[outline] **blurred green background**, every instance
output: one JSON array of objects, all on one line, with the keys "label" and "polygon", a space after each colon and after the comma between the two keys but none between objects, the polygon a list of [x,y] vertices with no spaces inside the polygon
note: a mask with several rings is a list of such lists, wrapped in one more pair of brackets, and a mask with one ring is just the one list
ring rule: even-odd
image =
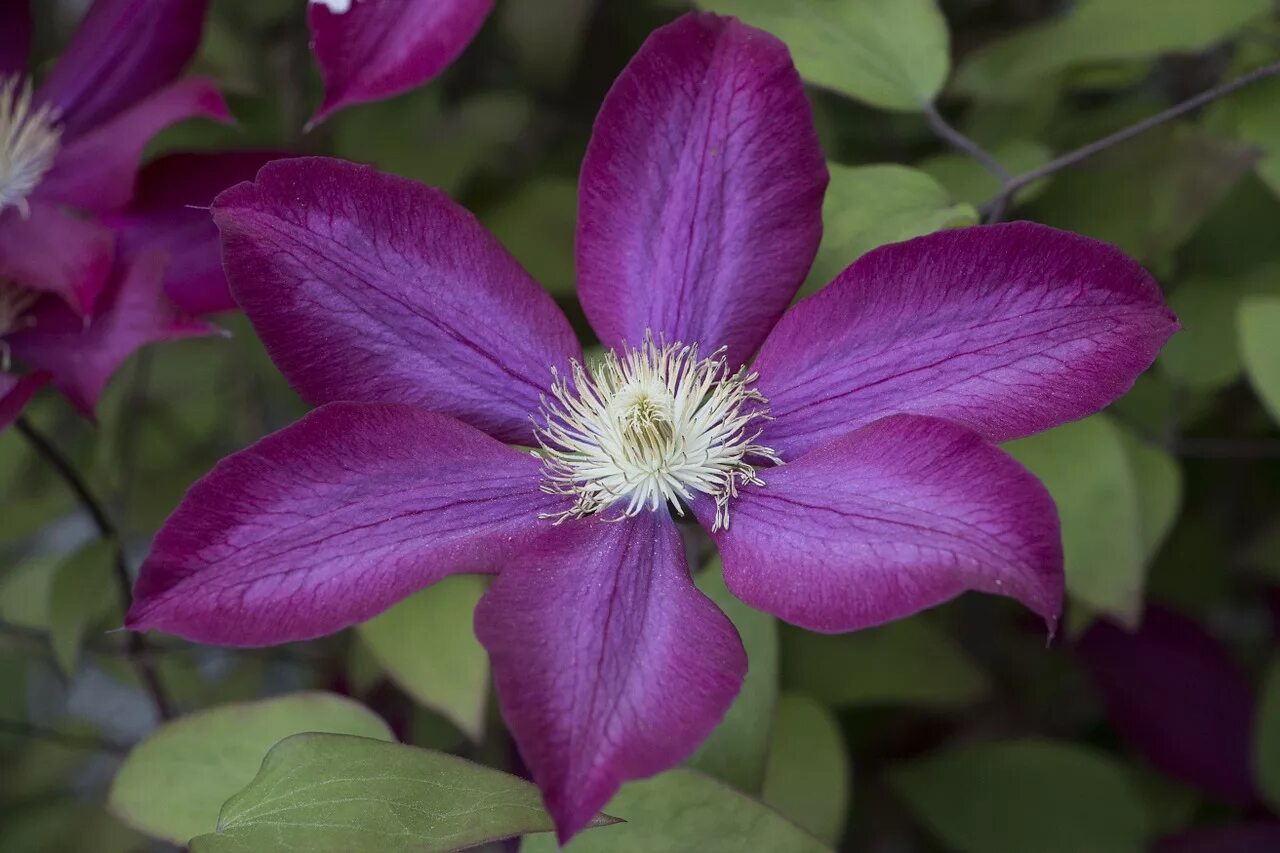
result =
[{"label": "blurred green background", "polygon": [[[1069,606],[1063,635],[1046,647],[1042,631],[1010,601],[973,596],[888,627],[845,636],[813,636],[737,606],[733,611],[753,660],[745,710],[695,758],[695,764],[756,794],[838,850],[1068,853],[1140,851],[1193,827],[1269,820],[1280,807],[1280,593],[1280,78],[1270,79],[1032,185],[1018,194],[1005,218],[1029,218],[1115,242],[1156,274],[1184,326],[1133,392],[1105,413],[1013,444],[1009,449],[1045,481],[1060,505],[1067,556]],[[1271,0],[942,0],[940,20],[927,0],[714,0],[703,7],[741,15],[787,39],[807,80],[831,174],[822,247],[806,292],[876,245],[976,221],[1001,185],[980,165],[942,142],[904,91],[938,92],[938,111],[1017,175],[1246,71],[1280,59],[1280,11]],[[689,8],[673,0],[502,0],[474,44],[440,79],[401,98],[346,110],[308,135],[300,130],[320,96],[301,1],[214,0],[197,68],[222,84],[240,127],[188,124],[165,133],[148,153],[257,146],[342,156],[443,187],[480,217],[560,302],[583,335],[590,334],[574,299],[573,241],[577,169],[604,92],[649,32]],[[0,850],[147,850],[150,842],[104,809],[121,758],[156,722],[122,655],[126,642],[108,560],[85,513],[12,429],[0,438]],[[244,651],[203,648],[160,637],[148,651],[184,712],[313,688],[348,693],[372,707],[404,741],[455,752],[502,769],[519,769],[495,706],[468,612],[484,585],[467,577],[428,590],[360,628],[310,644]],[[79,465],[121,526],[134,564],[187,487],[223,456],[288,423],[306,409],[272,367],[243,317],[221,317],[230,335],[145,350],[119,371],[91,425],[54,394],[40,396],[28,416]],[[1244,675],[1257,704],[1244,733],[1195,674],[1152,704],[1176,715],[1192,707],[1206,722],[1200,749],[1214,751],[1219,738],[1245,739],[1257,800],[1232,803],[1191,779],[1162,771],[1116,727],[1074,642],[1100,618],[1134,630],[1153,604],[1186,614]],[[191,775],[235,758],[225,741],[263,742],[241,765],[318,714],[338,731],[363,731],[342,709],[302,706],[240,727],[210,722],[183,768],[144,768],[114,800],[185,803]],[[39,56],[55,57],[84,3],[39,3]],[[167,831],[211,832],[207,803]],[[727,602],[713,568],[698,582]]]}]

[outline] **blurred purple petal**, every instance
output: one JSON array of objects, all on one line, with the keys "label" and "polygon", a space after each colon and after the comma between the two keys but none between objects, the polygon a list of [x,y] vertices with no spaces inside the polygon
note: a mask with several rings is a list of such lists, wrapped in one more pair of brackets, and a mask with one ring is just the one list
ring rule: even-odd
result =
[{"label": "blurred purple petal", "polygon": [[21,414],[23,410],[34,394],[49,381],[50,377],[47,372],[37,372],[19,376],[0,371],[0,432],[10,426]]},{"label": "blurred purple petal", "polygon": [[[440,73],[460,55],[479,30],[493,6],[492,0],[348,0],[342,4],[311,1],[308,18],[313,37],[311,45],[325,82],[325,99],[308,126],[313,126],[344,106],[391,97],[423,84]],[[330,6],[347,7],[345,11],[335,12]]]},{"label": "blurred purple petal", "polygon": [[902,412],[937,416],[957,421],[998,442],[1026,435],[1096,412],[1127,391],[1178,326],[1155,281],[1136,263],[1108,244],[1040,225],[1026,222],[951,230],[884,247],[864,255],[823,290],[792,308],[769,336],[756,363],[759,390],[769,399],[772,421],[761,440],[788,458],[882,416]]},{"label": "blurred purple petal", "polygon": [[55,385],[87,416],[92,419],[97,400],[113,373],[129,356],[146,344],[208,334],[212,328],[203,323],[180,315],[163,294],[162,285],[165,258],[158,254],[142,255],[127,266],[117,265],[113,280],[100,297],[91,317],[80,317],[58,298],[46,297],[32,310],[33,325],[6,338],[16,358],[52,374]]},{"label": "blurred purple petal", "polygon": [[821,207],[828,174],[803,86],[785,46],[772,36],[729,18],[690,14],[653,33],[613,86],[599,114],[581,173],[577,245],[579,292],[587,316],[607,347],[639,343],[647,330],[665,334],[667,340],[702,344],[707,352],[727,344],[729,363],[735,367],[750,358],[793,296],[808,271],[821,237]]},{"label": "blurred purple petal", "polygon": [[131,198],[143,150],[149,141],[164,128],[184,120],[199,117],[228,121],[232,119],[214,83],[202,78],[188,78],[159,91],[63,146],[51,170],[36,190],[38,198],[64,202],[89,211],[108,211],[124,207]]},{"label": "blurred purple petal", "polygon": [[195,53],[200,40],[207,0],[95,0],[84,20],[39,91],[41,99],[55,104],[61,112],[65,139],[71,140],[102,123],[114,122],[121,113],[176,80]]},{"label": "blurred purple petal", "polygon": [[552,814],[562,843],[583,828],[623,782],[665,771],[689,755],[720,721],[738,691],[747,668],[745,653],[731,621],[691,583],[679,532],[665,514],[647,513],[615,524],[597,519],[566,522],[554,544],[506,566],[476,610],[475,632],[490,654],[503,714]]},{"label": "blurred purple petal", "polygon": [[1280,851],[1280,822],[1256,822],[1214,827],[1202,827],[1188,830],[1178,835],[1163,839],[1155,845],[1153,853],[1264,853]]},{"label": "blurred purple petal", "polygon": [[120,230],[120,252],[125,258],[145,250],[163,250],[171,259],[166,274],[165,289],[171,300],[184,312],[196,317],[236,309],[222,266],[218,232],[209,209],[216,195],[239,182],[251,180],[265,163],[293,155],[275,151],[242,150],[235,151],[176,153],[154,160],[140,171],[135,196],[126,211],[107,217],[110,224]]},{"label": "blurred purple petal", "polygon": [[473,216],[437,190],[362,166],[324,158],[299,158],[267,164],[253,184],[242,184],[220,195],[213,212],[222,235],[225,266],[235,297],[257,329],[277,366],[304,397],[316,404],[339,400],[411,403],[456,417],[501,439],[533,444],[530,417],[552,385],[552,365],[563,369],[581,350],[562,311]]},{"label": "blurred purple petal", "polygon": [[783,466],[762,470],[763,487],[747,486],[731,508],[729,529],[715,534],[722,555],[726,584],[744,602],[799,626],[822,632],[852,631],[900,618],[973,590],[1014,597],[1045,619],[1052,632],[1060,613],[1063,590],[1062,550],[1056,509],[1044,487],[1016,461],[960,426],[938,419],[906,415],[887,418],[836,439]]},{"label": "blurred purple petal", "polygon": [[1148,609],[1139,631],[1132,634],[1106,621],[1095,624],[1078,643],[1077,653],[1103,696],[1111,724],[1126,741],[1163,772],[1232,803],[1249,804],[1257,800],[1251,770],[1254,695],[1248,679],[1225,648],[1194,621],[1177,613],[1154,605]]},{"label": "blurred purple petal", "polygon": [[56,295],[74,311],[83,316],[90,313],[110,274],[115,252],[115,234],[97,223],[77,217],[53,204],[32,200],[28,217],[14,207],[0,213],[0,279],[9,279],[28,289]]},{"label": "blurred purple petal", "polygon": [[0,77],[26,73],[32,32],[30,5],[31,0],[0,0]]},{"label": "blurred purple petal", "polygon": [[192,489],[158,535],[141,572],[126,625],[133,630],[157,629],[203,643],[254,646],[314,638],[369,618],[417,590],[453,573],[495,572],[514,547],[535,534],[552,528],[537,516],[552,500],[538,491],[538,462],[451,418],[408,406],[337,403],[318,409],[291,426],[226,459]]}]

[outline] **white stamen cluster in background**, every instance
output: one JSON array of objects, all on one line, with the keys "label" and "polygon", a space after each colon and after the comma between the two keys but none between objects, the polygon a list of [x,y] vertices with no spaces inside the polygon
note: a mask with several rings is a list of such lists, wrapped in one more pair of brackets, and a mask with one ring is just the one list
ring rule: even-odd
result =
[{"label": "white stamen cluster in background", "polygon": [[649,334],[641,347],[608,354],[590,370],[574,361],[571,378],[556,374],[551,399],[543,398],[542,420],[534,419],[544,474],[543,491],[574,498],[573,507],[549,516],[559,522],[598,513],[617,503],[624,518],[669,504],[683,516],[681,500],[692,501],[698,492],[713,497],[717,510],[713,530],[729,527],[729,503],[743,484],[763,485],[749,459],[781,462],[770,448],[754,443],[760,432],[754,422],[767,418],[766,399],[751,387],[757,376],[743,369],[730,373],[722,349],[700,360],[698,346],[657,342]]},{"label": "white stamen cluster in background", "polygon": [[38,292],[26,289],[0,277],[0,371],[7,371],[12,367],[10,349],[2,337],[6,334],[31,325],[30,318],[25,316],[40,296]]},{"label": "white stamen cluster in background", "polygon": [[34,107],[32,87],[18,76],[0,80],[0,212],[11,206],[18,208],[24,216],[29,215],[28,197],[51,167],[58,151],[61,131],[57,124],[57,114],[49,104]]}]

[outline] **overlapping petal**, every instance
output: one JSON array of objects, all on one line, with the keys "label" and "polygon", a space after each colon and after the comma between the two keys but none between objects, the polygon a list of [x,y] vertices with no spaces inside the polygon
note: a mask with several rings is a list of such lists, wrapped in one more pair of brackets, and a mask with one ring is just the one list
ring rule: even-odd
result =
[{"label": "overlapping petal", "polygon": [[993,441],[1013,439],[1096,412],[1127,391],[1178,326],[1153,279],[1135,262],[1108,244],[1036,224],[1024,222],[945,231],[875,250],[859,259],[823,290],[789,310],[769,336],[755,365],[773,420],[762,440],[788,458],[883,416],[902,412],[937,416],[963,423]]},{"label": "overlapping petal", "polygon": [[65,138],[72,139],[100,124],[114,120],[116,116],[174,81],[195,53],[199,43],[207,0],[96,0],[39,92],[41,99],[56,105],[62,117]]},{"label": "overlapping petal", "polygon": [[162,89],[62,146],[49,174],[44,177],[36,192],[39,198],[66,203],[88,211],[109,211],[123,207],[131,199],[143,149],[152,137],[165,128],[182,120],[201,117],[230,122],[231,116],[215,84],[205,78],[187,78]]},{"label": "overlapping petal", "polygon": [[275,151],[247,150],[179,153],[162,157],[146,165],[140,173],[136,190],[128,209],[106,220],[119,231],[119,250],[126,259],[143,250],[163,250],[171,259],[166,274],[165,291],[181,310],[197,316],[236,309],[222,266],[220,241],[209,208],[218,193],[242,181],[252,180],[264,163],[290,155]]},{"label": "overlapping petal", "polygon": [[0,213],[0,279],[9,279],[28,289],[56,295],[80,316],[89,315],[111,272],[116,248],[116,236],[106,227],[75,215],[55,204],[34,200],[29,203],[29,215],[13,207]]},{"label": "overlapping petal", "polygon": [[[797,625],[825,633],[851,631],[904,617],[972,590],[1014,597],[1045,619],[1053,631],[1062,604],[1063,576],[1059,524],[1053,503],[1043,486],[1014,460],[962,427],[936,418],[902,415],[883,419],[823,445],[788,464],[761,472],[766,486],[747,486],[731,508],[729,529],[715,533],[723,559],[726,584],[742,601]],[[698,506],[699,517],[708,516],[707,507]]]},{"label": "overlapping petal", "polygon": [[590,321],[606,345],[617,348],[624,339],[636,345],[650,329],[672,341],[698,342],[708,351],[725,344],[733,366],[750,358],[806,276],[821,237],[821,207],[828,176],[803,87],[785,46],[770,34],[715,15],[687,15],[652,34],[615,83],[599,113],[581,174],[577,248],[579,294]]},{"label": "overlapping petal", "polygon": [[30,0],[0,0],[0,22],[4,22],[0,29],[0,77],[24,73],[27,67],[32,31]]},{"label": "overlapping petal", "polygon": [[345,0],[341,3],[312,0],[309,11],[309,22],[313,37],[312,47],[325,83],[325,99],[310,124],[318,123],[338,109],[351,104],[387,98],[420,85],[435,77],[457,58],[475,36],[492,8],[493,0],[399,0],[385,3],[374,0]]},{"label": "overlapping petal", "polygon": [[15,375],[0,371],[0,431],[6,429],[18,418],[33,395],[50,380],[50,375],[44,372],[39,372],[22,375]]},{"label": "overlapping petal", "polygon": [[1118,733],[1163,772],[1230,802],[1247,805],[1258,800],[1252,777],[1254,695],[1248,679],[1225,647],[1192,620],[1166,608],[1150,606],[1139,631],[1132,633],[1104,621],[1093,626],[1077,645],[1078,653],[1105,700],[1108,716]]},{"label": "overlapping petal", "polygon": [[618,524],[595,519],[566,523],[549,546],[506,567],[476,609],[476,632],[491,658],[503,714],[544,797],[562,842],[584,827],[624,781],[661,772],[688,756],[720,720],[738,691],[748,663],[733,624],[691,583],[678,530],[664,514],[646,513]]},{"label": "overlapping petal", "polygon": [[295,424],[224,460],[193,488],[160,532],[141,571],[127,625],[134,630],[157,629],[205,643],[252,646],[313,638],[369,618],[418,589],[450,574],[496,571],[510,552],[550,526],[537,516],[550,499],[538,491],[538,462],[449,417],[402,405],[337,403],[315,410]]},{"label": "overlapping petal", "polygon": [[151,253],[140,256],[127,265],[117,266],[113,278],[99,299],[91,317],[81,317],[60,299],[46,296],[32,311],[30,327],[8,336],[7,341],[15,357],[53,375],[54,384],[88,417],[92,417],[99,397],[115,370],[131,355],[146,344],[208,334],[213,330],[206,324],[179,314],[163,294],[162,285],[166,260],[162,254]]},{"label": "overlapping petal", "polygon": [[551,384],[551,366],[564,368],[581,350],[560,308],[472,216],[437,190],[365,167],[325,158],[300,158],[267,164],[253,184],[243,184],[220,195],[213,213],[222,235],[225,267],[235,296],[261,336],[278,367],[302,395],[316,404],[339,400],[410,403],[457,417],[501,439],[533,444],[530,416]]}]

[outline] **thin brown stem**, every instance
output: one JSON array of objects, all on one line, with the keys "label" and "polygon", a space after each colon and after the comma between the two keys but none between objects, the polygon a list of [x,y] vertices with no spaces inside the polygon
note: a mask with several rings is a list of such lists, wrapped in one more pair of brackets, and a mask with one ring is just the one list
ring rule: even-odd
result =
[{"label": "thin brown stem", "polygon": [[[15,424],[16,429],[59,476],[72,492],[93,521],[101,538],[111,544],[114,551],[113,574],[126,613],[132,602],[132,584],[120,535],[102,504],[95,496],[67,457],[24,417],[20,417]],[[131,632],[126,643],[126,651],[133,667],[145,689],[149,694],[161,719],[166,720],[173,716],[171,703],[156,670],[149,658],[146,640],[141,634]]]},{"label": "thin brown stem", "polygon": [[947,122],[932,102],[925,102],[922,107],[923,114],[933,131],[953,148],[969,156],[998,178],[1004,186],[1014,180],[1014,175],[993,155],[972,139]]},{"label": "thin brown stem", "polygon": [[1073,167],[1104,151],[1155,128],[1173,121],[1261,80],[1280,74],[1280,61],[1257,69],[1202,93],[1107,136],[1062,155],[1039,167],[1005,181],[998,194],[983,204],[980,210],[989,221],[996,221],[1001,218],[1010,201],[1018,191],[1056,172]]}]

